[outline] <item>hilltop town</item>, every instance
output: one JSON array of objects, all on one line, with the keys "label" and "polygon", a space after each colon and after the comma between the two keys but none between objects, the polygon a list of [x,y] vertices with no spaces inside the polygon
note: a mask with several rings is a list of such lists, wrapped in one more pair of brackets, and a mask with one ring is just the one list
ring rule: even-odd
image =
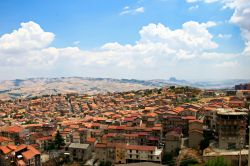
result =
[{"label": "hilltop town", "polygon": [[250,99],[250,84],[236,85],[234,90],[205,90],[189,87],[173,86],[124,92],[116,92],[92,95],[75,93],[46,95],[31,98],[0,101],[0,165],[37,166],[46,165],[50,166],[57,165],[131,165],[141,163],[145,165],[181,165],[196,164],[203,165],[217,159],[219,156],[232,165],[238,165],[239,161],[243,165],[247,165],[248,155],[248,142],[249,136],[248,123]]}]

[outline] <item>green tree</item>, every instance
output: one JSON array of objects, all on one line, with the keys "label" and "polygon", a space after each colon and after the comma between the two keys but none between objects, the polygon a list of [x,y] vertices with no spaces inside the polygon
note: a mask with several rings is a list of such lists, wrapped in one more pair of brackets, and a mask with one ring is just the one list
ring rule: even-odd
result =
[{"label": "green tree", "polygon": [[226,161],[223,157],[216,157],[218,158],[208,160],[205,164],[205,166],[231,166],[231,164]]},{"label": "green tree", "polygon": [[60,147],[65,145],[64,139],[63,138],[58,130],[57,131],[55,138],[54,143],[57,149],[60,149]]}]

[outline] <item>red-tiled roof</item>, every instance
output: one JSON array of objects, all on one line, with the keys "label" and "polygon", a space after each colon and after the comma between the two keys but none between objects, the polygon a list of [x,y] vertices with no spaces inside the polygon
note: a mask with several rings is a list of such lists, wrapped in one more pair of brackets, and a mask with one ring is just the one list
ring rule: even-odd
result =
[{"label": "red-tiled roof", "polygon": [[183,117],[182,118],[182,119],[191,120],[195,120],[197,118],[194,116],[185,116]]},{"label": "red-tiled roof", "polygon": [[6,146],[0,146],[0,151],[1,151],[5,154],[7,154],[13,150],[10,149]]},{"label": "red-tiled roof", "polygon": [[7,132],[14,133],[18,133],[24,130],[24,128],[19,126],[11,126],[7,128]]},{"label": "red-tiled roof", "polygon": [[12,140],[6,137],[0,136],[0,143],[4,142],[8,142],[12,141]]},{"label": "red-tiled roof", "polygon": [[103,143],[97,143],[95,146],[95,148],[106,148],[107,146],[107,144]]},{"label": "red-tiled roof", "polygon": [[175,107],[173,111],[177,113],[179,113],[183,111],[185,109],[182,107],[176,107],[176,109]]},{"label": "red-tiled roof", "polygon": [[92,143],[96,142],[96,139],[91,137],[89,137],[88,139],[87,137],[87,142],[91,142]]},{"label": "red-tiled roof", "polygon": [[126,149],[131,150],[147,151],[152,151],[156,149],[156,146],[146,146],[132,145],[127,145]]}]

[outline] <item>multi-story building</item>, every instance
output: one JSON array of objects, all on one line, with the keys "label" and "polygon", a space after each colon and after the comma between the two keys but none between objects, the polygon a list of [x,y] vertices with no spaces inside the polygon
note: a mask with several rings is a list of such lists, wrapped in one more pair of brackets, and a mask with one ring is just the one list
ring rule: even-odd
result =
[{"label": "multi-story building", "polygon": [[235,112],[234,110],[230,109],[224,109],[222,108],[217,110],[217,127],[219,143],[219,148],[224,149],[238,149],[242,147],[245,143],[245,139],[247,122],[247,113],[243,112]]},{"label": "multi-story building", "polygon": [[162,159],[163,150],[162,149],[158,149],[156,146],[132,145],[117,143],[113,144],[107,143],[109,144],[101,143],[97,143],[95,147],[96,156],[99,161],[110,161],[113,163],[123,164],[125,163],[134,162],[145,161],[156,162],[160,163]]},{"label": "multi-story building", "polygon": [[155,146],[147,146],[131,145],[127,145],[126,147],[127,153],[126,158],[128,163],[129,162],[144,161],[161,162],[162,156],[162,149],[157,149],[157,147]]},{"label": "multi-story building", "polygon": [[88,144],[72,143],[71,143],[68,148],[69,149],[70,157],[71,161],[75,160],[78,161],[85,161],[91,157],[91,150],[92,152],[90,145]]}]

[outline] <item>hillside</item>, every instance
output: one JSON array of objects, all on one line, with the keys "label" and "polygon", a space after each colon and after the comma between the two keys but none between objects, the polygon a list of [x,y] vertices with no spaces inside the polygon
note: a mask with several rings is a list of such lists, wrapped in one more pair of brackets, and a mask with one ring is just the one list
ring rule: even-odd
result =
[{"label": "hillside", "polygon": [[166,86],[172,85],[189,86],[208,89],[221,88],[232,88],[236,84],[242,83],[249,82],[249,80],[234,80],[214,81],[192,82],[184,80],[179,80],[173,77],[168,80],[147,80],[125,79],[97,78],[72,77],[63,77],[59,78],[34,78],[24,79],[6,80],[0,82],[0,100],[5,100],[17,98],[22,97],[26,98],[29,97],[62,93],[80,93],[93,94],[111,92],[119,92],[126,91],[143,89],[147,89]]}]

